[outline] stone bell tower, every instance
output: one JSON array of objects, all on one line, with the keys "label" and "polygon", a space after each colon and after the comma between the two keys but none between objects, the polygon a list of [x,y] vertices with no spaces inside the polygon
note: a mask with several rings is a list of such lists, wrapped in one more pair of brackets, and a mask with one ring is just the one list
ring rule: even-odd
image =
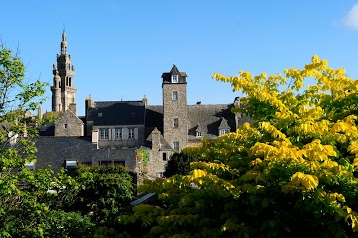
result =
[{"label": "stone bell tower", "polygon": [[68,54],[68,44],[66,40],[66,34],[64,30],[62,34],[61,49],[60,54],[57,54],[57,65],[53,64],[53,76],[54,74],[53,86],[51,86],[52,96],[52,111],[61,112],[65,112],[68,108],[76,115],[76,103],[75,94],[77,89],[73,87],[73,78],[75,75],[75,69],[71,62],[71,55]]}]

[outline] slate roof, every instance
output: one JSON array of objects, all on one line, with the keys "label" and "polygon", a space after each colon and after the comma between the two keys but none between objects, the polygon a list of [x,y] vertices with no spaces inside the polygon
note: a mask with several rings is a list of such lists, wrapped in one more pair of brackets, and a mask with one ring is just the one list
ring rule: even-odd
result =
[{"label": "slate roof", "polygon": [[92,143],[90,138],[86,137],[37,137],[35,140],[35,144],[38,150],[36,154],[37,160],[35,167],[40,168],[45,167],[49,164],[56,172],[60,168],[64,166],[64,160],[77,160],[83,162],[92,162],[92,156],[91,156],[96,149],[96,145]]},{"label": "slate roof", "polygon": [[219,126],[218,129],[231,129],[227,122],[228,121],[224,118],[222,118]]},{"label": "slate roof", "polygon": [[[173,150],[173,149],[165,139],[162,134],[161,132],[160,134],[160,138],[161,150]],[[150,134],[147,138],[145,142],[145,146],[149,148],[152,148],[152,134]]]},{"label": "slate roof", "polygon": [[94,126],[125,125],[145,125],[145,105],[140,101],[105,101],[103,102],[95,102],[95,108],[89,108],[88,115],[88,120],[94,121]]},{"label": "slate roof", "polygon": [[235,105],[231,104],[210,104],[206,105],[201,104],[197,104],[193,105],[187,105],[188,135],[189,140],[201,139],[196,137],[196,132],[199,124],[203,133],[203,138],[214,139],[218,137],[218,131],[220,126],[222,122],[224,117],[227,122],[227,126],[229,126],[231,132],[236,130],[235,118],[235,114],[231,112],[231,108]]},{"label": "slate roof", "polygon": [[[76,160],[81,163],[93,163],[93,162],[107,159],[110,160],[121,160],[124,158],[132,158],[135,160],[135,149],[113,149],[109,150],[105,149],[97,149],[97,145],[92,143],[90,137],[36,137],[35,140],[35,144],[38,150],[36,154],[37,160],[35,167],[38,168],[46,167],[47,165],[51,165],[52,169],[56,172],[62,167],[64,167],[65,160]],[[133,170],[135,168],[128,168]]]},{"label": "slate roof", "polygon": [[178,83],[185,83],[186,85],[186,80],[187,74],[184,72],[179,72],[179,71],[175,65],[174,64],[170,72],[166,72],[162,74],[163,82],[164,83],[171,83],[171,75],[178,75]]},{"label": "slate roof", "polygon": [[146,107],[145,130],[145,138],[147,138],[151,133],[155,127],[162,133],[163,133],[163,106],[158,105],[154,105],[152,106],[148,106]]},{"label": "slate roof", "polygon": [[54,123],[52,122],[53,123],[44,124],[46,125],[41,125],[37,126],[38,131],[40,136],[54,136],[55,126],[54,128]]}]

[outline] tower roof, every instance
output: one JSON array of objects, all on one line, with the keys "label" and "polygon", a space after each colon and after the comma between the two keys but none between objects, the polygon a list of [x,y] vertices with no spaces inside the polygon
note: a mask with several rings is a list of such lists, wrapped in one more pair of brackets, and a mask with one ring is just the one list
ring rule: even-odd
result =
[{"label": "tower roof", "polygon": [[176,65],[173,64],[173,65],[170,72],[165,72],[162,74],[163,82],[164,83],[171,83],[172,81],[171,77],[173,76],[171,75],[178,75],[178,83],[186,83],[186,79],[187,75],[186,72],[180,72],[176,66]]},{"label": "tower roof", "polygon": [[67,54],[67,50],[68,44],[66,40],[66,33],[64,29],[62,34],[61,49],[61,54]]}]

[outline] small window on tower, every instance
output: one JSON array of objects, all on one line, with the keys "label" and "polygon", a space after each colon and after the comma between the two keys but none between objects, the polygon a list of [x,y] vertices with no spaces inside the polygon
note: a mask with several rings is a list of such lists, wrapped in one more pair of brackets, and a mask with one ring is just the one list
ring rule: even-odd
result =
[{"label": "small window on tower", "polygon": [[178,118],[173,118],[173,128],[178,128],[179,125]]},{"label": "small window on tower", "polygon": [[177,151],[179,150],[179,142],[173,142],[173,149]]},{"label": "small window on tower", "polygon": [[68,128],[68,124],[64,124],[64,128],[67,129]]},{"label": "small window on tower", "polygon": [[173,91],[172,98],[172,100],[177,101],[178,99],[178,91]]},{"label": "small window on tower", "polygon": [[178,83],[178,75],[172,75],[172,83]]}]

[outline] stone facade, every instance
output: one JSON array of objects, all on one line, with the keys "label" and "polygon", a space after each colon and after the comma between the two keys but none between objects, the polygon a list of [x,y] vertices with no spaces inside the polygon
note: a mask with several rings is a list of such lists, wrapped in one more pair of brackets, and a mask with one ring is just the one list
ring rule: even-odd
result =
[{"label": "stone facade", "polygon": [[[162,176],[167,162],[172,154],[188,146],[195,146],[200,144],[202,138],[213,140],[226,133],[235,131],[238,126],[251,121],[249,118],[231,112],[232,107],[241,107],[238,97],[233,103],[227,104],[202,105],[198,102],[194,105],[187,105],[187,76],[185,72],[180,72],[174,64],[170,71],[162,74],[162,89],[163,105],[148,105],[148,99],[144,96],[143,100],[133,101],[95,101],[90,97],[85,100],[85,116],[80,118],[76,116],[77,111],[75,96],[77,89],[73,87],[72,79],[75,75],[74,67],[71,63],[71,57],[67,52],[66,33],[62,33],[61,54],[57,56],[57,65],[53,66],[54,81],[52,88],[52,113],[60,115],[54,125],[48,125],[42,130],[47,134],[54,128],[54,138],[39,140],[39,154],[38,161],[42,164],[46,164],[44,156],[48,156],[50,149],[56,151],[50,153],[57,153],[53,160],[47,162],[58,166],[66,164],[66,161],[71,159],[83,163],[94,165],[122,164],[130,170],[135,171],[141,174],[145,172],[146,176],[153,178]],[[146,165],[137,160],[136,149],[145,150],[148,155],[148,161]],[[43,142],[57,141],[61,147],[68,147],[59,149],[55,145],[51,147]]]},{"label": "stone facade", "polygon": [[55,132],[54,136],[63,136],[61,137],[68,136],[66,137],[75,136],[83,136],[84,134],[84,124],[71,110],[67,110],[59,116],[55,123]]},{"label": "stone facade", "polygon": [[[187,108],[186,81],[185,77],[181,82],[172,83],[174,82],[168,82],[164,77],[162,86],[163,96],[163,133],[164,137],[172,147],[175,150],[180,150],[185,147],[186,147],[187,143],[188,128],[187,127]],[[174,75],[178,77],[180,76],[180,74],[175,65],[174,65],[168,76],[169,76],[170,80]],[[176,146],[175,143],[179,143]]]},{"label": "stone facade", "polygon": [[[97,130],[99,132],[98,139],[98,147],[101,148],[139,148],[143,143],[145,139],[144,136],[144,132],[145,128],[144,125],[116,125],[112,126],[94,126],[93,129],[95,131]],[[135,133],[132,138],[129,138],[125,139],[122,137],[118,139],[117,137],[116,139],[116,131],[119,130],[125,130],[126,128],[129,132],[129,130],[133,130],[133,133]],[[108,130],[110,133],[110,137],[109,135],[107,139],[102,139],[101,136],[101,130]]]}]

